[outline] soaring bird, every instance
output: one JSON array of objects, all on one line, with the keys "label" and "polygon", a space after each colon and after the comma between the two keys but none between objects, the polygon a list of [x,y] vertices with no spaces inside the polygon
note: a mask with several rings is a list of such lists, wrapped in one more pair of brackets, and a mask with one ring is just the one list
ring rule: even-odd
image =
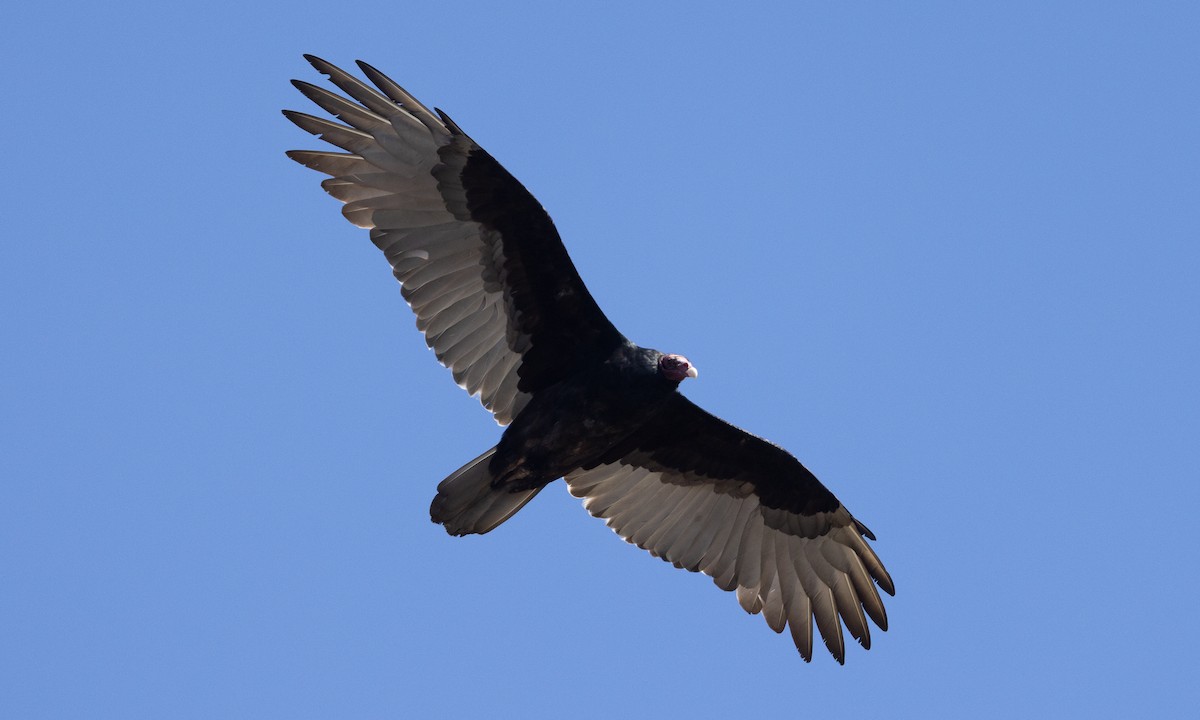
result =
[{"label": "soaring bird", "polygon": [[370,239],[385,255],[429,347],[454,378],[505,426],[497,444],[442,480],[429,511],[450,535],[485,534],[509,519],[549,484],[563,478],[572,494],[623,539],[680,568],[709,575],[749,613],[760,613],[777,634],[787,627],[802,658],[811,661],[814,623],[832,657],[844,664],[843,625],[864,648],[870,648],[868,617],[884,631],[888,620],[877,587],[894,595],[893,581],[867,540],[876,538],[817,478],[786,450],[710,415],[677,391],[682,380],[698,377],[696,367],[683,356],[638,346],[621,334],[602,312],[580,278],[550,217],[536,199],[444,112],[429,109],[373,66],[357,63],[372,86],[320,58],[304,56],[346,96],[297,80],[292,83],[309,99],[340,122],[288,110],[286,118],[344,152],[299,150],[286,153],[295,161],[328,176],[321,187],[344,204],[342,212],[351,223],[370,230]]}]

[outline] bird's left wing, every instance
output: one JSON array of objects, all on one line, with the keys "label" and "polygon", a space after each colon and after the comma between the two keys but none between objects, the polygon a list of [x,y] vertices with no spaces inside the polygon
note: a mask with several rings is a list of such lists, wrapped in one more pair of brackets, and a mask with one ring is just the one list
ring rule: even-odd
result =
[{"label": "bird's left wing", "polygon": [[886,631],[887,617],[876,586],[894,595],[893,581],[865,538],[875,539],[803,465],[784,450],[712,416],[678,394],[653,419],[595,463],[566,475],[571,494],[584,499],[585,507],[626,540],[683,569],[707,573],[721,589],[734,591],[746,612],[761,613],[776,633],[787,627],[804,660],[812,659],[813,619],[828,649],[839,662],[845,662],[842,622],[865,648],[871,646],[867,617]]},{"label": "bird's left wing", "polygon": [[358,63],[375,88],[315,56],[305,57],[351,99],[305,82],[293,81],[299,91],[342,123],[292,111],[284,114],[300,127],[347,152],[290,151],[289,158],[329,176],[321,185],[344,205],[343,214],[354,224],[371,230],[371,239],[386,255],[430,347],[462,387],[479,398],[500,424],[508,424],[534,393],[561,380],[589,360],[605,356],[625,340],[603,314],[580,279],[548,214],[528,191],[442,112],[429,110],[389,78],[365,63]]}]

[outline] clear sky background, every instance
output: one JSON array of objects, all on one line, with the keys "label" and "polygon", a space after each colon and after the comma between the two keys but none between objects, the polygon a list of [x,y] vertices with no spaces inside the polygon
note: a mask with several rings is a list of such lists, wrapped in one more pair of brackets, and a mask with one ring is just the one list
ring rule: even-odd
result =
[{"label": "clear sky background", "polygon": [[[829,717],[1189,717],[1199,705],[1196,519],[1200,473],[1200,7],[1194,3],[501,3],[363,2],[7,4],[0,14],[4,78],[0,232],[3,364],[0,469],[0,714],[7,718]],[[792,450],[872,529],[899,591],[870,652],[851,646],[845,668],[820,653],[812,664],[705,578],[679,571],[622,542],[557,485],[490,536],[453,539],[427,519],[436,482],[496,441],[500,430],[425,349],[383,258],[284,150],[320,146],[278,112],[312,107],[287,80],[323,81],[299,56],[307,51],[344,65],[363,57],[448,113],[529,187],[553,215],[586,282],[612,320],[634,341],[689,356],[703,371],[684,391],[709,410]]]}]

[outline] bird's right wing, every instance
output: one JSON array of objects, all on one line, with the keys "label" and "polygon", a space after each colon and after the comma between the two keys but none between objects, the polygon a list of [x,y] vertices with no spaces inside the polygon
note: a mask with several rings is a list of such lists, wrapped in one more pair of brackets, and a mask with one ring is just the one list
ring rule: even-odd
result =
[{"label": "bird's right wing", "polygon": [[386,76],[365,63],[358,63],[375,88],[317,57],[305,57],[351,99],[301,81],[292,81],[303,94],[342,123],[292,111],[284,114],[301,128],[348,152],[289,151],[295,161],[330,176],[321,186],[344,204],[343,213],[353,224],[370,229],[370,238],[385,254],[430,348],[463,388],[479,398],[500,424],[508,424],[534,393],[563,379],[581,363],[607,355],[624,340],[598,307],[576,271],[548,214],[525,188],[442,112],[432,112]]},{"label": "bird's right wing", "polygon": [[876,586],[894,595],[893,581],[866,539],[875,539],[799,461],[782,449],[709,414],[678,394],[653,419],[594,463],[566,475],[571,494],[584,499],[584,506],[626,540],[681,568],[710,575],[721,589],[736,591],[738,601],[748,613],[762,613],[771,629],[781,633],[786,626],[805,661],[812,659],[813,620],[830,653],[844,663],[843,624],[864,647],[871,647],[867,618],[886,631],[887,617]]}]

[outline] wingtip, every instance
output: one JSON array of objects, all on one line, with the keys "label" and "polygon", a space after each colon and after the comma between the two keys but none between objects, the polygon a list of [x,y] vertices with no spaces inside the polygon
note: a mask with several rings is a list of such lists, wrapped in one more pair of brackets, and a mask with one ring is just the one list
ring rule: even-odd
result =
[{"label": "wingtip", "polygon": [[307,53],[302,57],[319,72],[327,76],[331,76],[333,72],[337,70],[336,66],[320,57]]},{"label": "wingtip", "polygon": [[465,136],[466,134],[446,113],[439,108],[434,107],[434,111],[438,116],[444,125],[455,134]]},{"label": "wingtip", "polygon": [[372,72],[382,74],[376,68],[365,61],[360,59],[355,61],[356,65],[362,70],[366,73]]}]

